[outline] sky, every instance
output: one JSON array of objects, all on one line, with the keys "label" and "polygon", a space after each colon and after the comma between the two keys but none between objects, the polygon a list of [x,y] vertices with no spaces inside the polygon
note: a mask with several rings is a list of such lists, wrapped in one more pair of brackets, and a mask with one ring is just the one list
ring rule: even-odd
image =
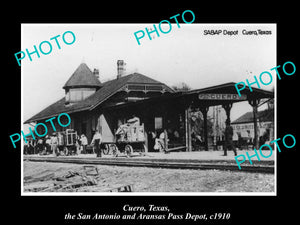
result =
[{"label": "sky", "polygon": [[[137,72],[145,75],[171,86],[184,82],[193,89],[203,88],[229,82],[240,82],[248,79],[253,81],[253,75],[258,75],[264,71],[269,71],[276,76],[270,69],[276,66],[276,24],[186,24],[182,22],[179,29],[176,23],[172,25],[171,31],[165,35],[159,31],[159,37],[154,32],[150,41],[146,33],[144,38],[140,39],[140,46],[136,41],[134,33],[147,27],[153,29],[153,24],[21,24],[21,51],[34,51],[34,45],[38,48],[41,42],[48,41],[52,44],[52,52],[47,55],[40,54],[40,58],[35,54],[31,54],[32,62],[27,56],[21,61],[22,91],[22,106],[23,122],[64,96],[63,86],[79,65],[84,61],[92,71],[96,67],[100,72],[100,82],[115,78],[117,74],[117,60],[122,59],[126,62],[126,74]],[[234,104],[230,114],[232,121],[253,108],[246,102]],[[67,31],[72,31],[76,38],[74,44],[66,45],[62,39],[62,35]],[[245,31],[257,31],[258,29],[271,31],[272,35],[244,35]],[[222,30],[221,35],[204,35],[204,30]],[[237,35],[224,35],[223,30],[238,31]],[[262,88],[270,91],[274,86],[275,78],[271,84]],[[58,49],[55,40],[49,40],[57,35],[61,49]],[[67,33],[65,37],[67,42],[72,41],[72,37]],[[46,52],[48,47],[45,43],[42,48]],[[170,27],[166,25],[161,28],[166,31]]]}]

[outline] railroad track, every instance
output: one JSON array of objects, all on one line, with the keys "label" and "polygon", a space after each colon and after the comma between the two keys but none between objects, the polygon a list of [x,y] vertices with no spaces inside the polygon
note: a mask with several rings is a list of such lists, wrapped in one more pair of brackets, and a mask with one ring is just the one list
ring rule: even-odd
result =
[{"label": "railroad track", "polygon": [[36,162],[48,162],[67,163],[82,164],[105,165],[119,166],[154,167],[162,168],[183,169],[206,169],[227,170],[241,172],[271,173],[274,173],[274,161],[258,161],[251,165],[245,163],[240,171],[236,164],[235,160],[213,160],[173,159],[164,159],[142,158],[92,158],[70,157],[67,156],[63,157],[34,156],[33,156],[24,156],[24,160]]}]

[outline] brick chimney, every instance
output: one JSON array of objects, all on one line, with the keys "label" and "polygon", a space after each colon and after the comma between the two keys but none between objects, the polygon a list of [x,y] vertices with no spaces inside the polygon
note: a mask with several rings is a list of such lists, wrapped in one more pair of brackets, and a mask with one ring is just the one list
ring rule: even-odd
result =
[{"label": "brick chimney", "polygon": [[118,60],[117,63],[117,79],[119,79],[124,73],[125,69],[125,65],[126,65],[124,61],[125,60]]},{"label": "brick chimney", "polygon": [[99,80],[99,69],[94,68],[93,73],[95,77]]}]

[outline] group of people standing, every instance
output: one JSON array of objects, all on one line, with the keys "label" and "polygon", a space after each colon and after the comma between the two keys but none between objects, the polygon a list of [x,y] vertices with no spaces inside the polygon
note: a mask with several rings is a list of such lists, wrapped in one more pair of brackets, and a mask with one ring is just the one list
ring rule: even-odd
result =
[{"label": "group of people standing", "polygon": [[55,133],[54,132],[51,136],[47,135],[46,136],[45,138],[40,138],[36,140],[32,139],[27,140],[26,143],[24,140],[24,154],[38,154],[43,155],[52,154],[57,154],[58,152],[58,148],[59,142],[62,137],[58,135]]},{"label": "group of people standing", "polygon": [[[102,157],[102,155],[100,145],[102,141],[102,137],[99,131],[97,130],[96,130],[93,136],[92,140],[90,144],[92,146],[94,146],[94,150],[96,154],[96,157]],[[77,146],[77,154],[83,153],[81,154],[87,154],[88,152],[87,153],[88,140],[85,134],[81,134],[80,138],[78,135],[78,139],[76,144]]]},{"label": "group of people standing", "polygon": [[[55,156],[60,155],[73,155],[84,154],[88,153],[87,151],[88,141],[87,137],[83,134],[77,136],[74,144],[71,148],[65,147],[63,139],[63,134],[54,132],[51,136],[47,135],[45,138],[41,138],[33,140],[34,139],[27,140],[27,143],[24,142],[24,154],[30,154],[49,155],[51,154]],[[100,132],[96,131],[90,144],[95,147],[95,152],[98,158],[102,156],[100,149],[100,146],[102,138]]]}]

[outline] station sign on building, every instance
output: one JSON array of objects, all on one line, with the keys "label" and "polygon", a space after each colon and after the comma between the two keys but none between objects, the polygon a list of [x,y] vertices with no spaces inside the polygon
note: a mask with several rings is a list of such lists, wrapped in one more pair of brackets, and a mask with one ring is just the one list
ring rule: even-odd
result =
[{"label": "station sign on building", "polygon": [[200,100],[246,100],[247,98],[247,96],[246,95],[242,95],[240,96],[237,94],[221,93],[200,93],[198,96]]}]

